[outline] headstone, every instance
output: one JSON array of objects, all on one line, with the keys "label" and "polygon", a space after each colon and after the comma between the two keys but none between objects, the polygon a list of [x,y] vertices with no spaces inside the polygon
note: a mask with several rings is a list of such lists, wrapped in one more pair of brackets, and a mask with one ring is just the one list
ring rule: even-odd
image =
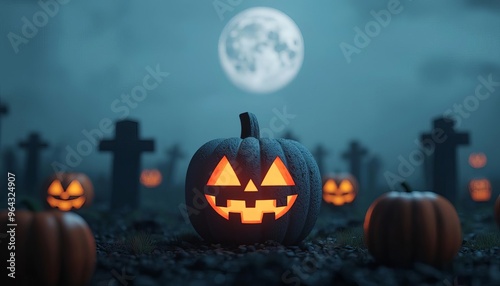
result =
[{"label": "headstone", "polygon": [[433,128],[432,133],[422,134],[421,138],[422,142],[434,142],[435,146],[433,157],[433,166],[432,170],[433,184],[433,191],[443,196],[453,203],[456,203],[457,194],[459,191],[457,188],[457,160],[456,155],[458,146],[463,145],[469,145],[469,133],[457,133],[454,128],[455,122],[449,118],[436,118],[433,123]]},{"label": "headstone", "polygon": [[313,153],[313,155],[316,161],[320,171],[321,176],[322,176],[326,175],[326,171],[324,166],[325,158],[329,153],[321,144],[318,144],[314,150]]},{"label": "headstone", "polygon": [[367,150],[364,148],[360,146],[359,142],[355,141],[351,141],[350,145],[349,150],[343,153],[342,157],[349,162],[350,168],[350,172],[356,179],[360,185],[362,184],[361,171],[361,166],[363,157],[367,154]]},{"label": "headstone", "polygon": [[26,153],[25,169],[24,186],[28,194],[34,195],[35,189],[38,182],[39,163],[40,157],[40,151],[48,147],[48,143],[42,141],[38,133],[32,133],[29,135],[28,140],[23,142],[19,142],[18,147],[25,149]]},{"label": "headstone", "polygon": [[[7,114],[8,114],[8,107],[0,102],[0,138],[1,136],[1,117]],[[1,140],[0,142],[1,144]]]},{"label": "headstone", "polygon": [[115,132],[115,139],[111,140],[101,140],[99,147],[99,151],[108,151],[113,152],[112,182],[111,205],[112,209],[129,208],[134,209],[139,207],[140,201],[139,188],[140,166],[140,157],[142,152],[150,152],[154,151],[154,140],[141,140],[139,137],[139,126],[138,122],[129,120],[124,120],[116,123]]},{"label": "headstone", "polygon": [[299,140],[292,132],[291,130],[286,130],[282,137],[282,138],[296,141],[298,142]]},{"label": "headstone", "polygon": [[164,172],[164,178],[165,186],[168,190],[169,189],[173,186],[176,180],[175,179],[174,174],[175,176],[175,172],[179,159],[181,159],[185,157],[185,155],[181,152],[180,145],[178,144],[174,144],[171,148],[166,150],[166,153],[168,157],[168,160],[165,167]]},{"label": "headstone", "polygon": [[423,167],[425,187],[429,189],[433,188],[433,163],[433,156],[424,156],[423,161]]},{"label": "headstone", "polygon": [[381,161],[378,156],[373,156],[368,160],[367,165],[367,170],[368,168],[367,176],[368,188],[369,192],[370,192],[374,193],[378,191],[378,185],[380,174],[381,168],[382,166]]}]

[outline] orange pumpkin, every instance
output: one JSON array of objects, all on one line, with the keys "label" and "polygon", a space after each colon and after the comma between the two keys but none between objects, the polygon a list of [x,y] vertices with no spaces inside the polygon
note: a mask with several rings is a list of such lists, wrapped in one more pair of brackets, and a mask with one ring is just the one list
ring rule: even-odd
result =
[{"label": "orange pumpkin", "polygon": [[405,184],[407,192],[390,192],[383,195],[373,202],[367,211],[364,223],[364,236],[367,247],[372,256],[380,263],[397,267],[409,267],[415,262],[422,262],[438,267],[450,262],[458,252],[462,242],[460,221],[453,205],[443,197],[433,192],[412,192]]},{"label": "orange pumpkin", "polygon": [[83,207],[91,204],[94,195],[93,186],[88,176],[82,173],[63,173],[56,173],[50,176],[46,182],[45,186],[42,190],[42,199],[49,207],[63,211],[68,211],[72,209],[78,210]]},{"label": "orange pumpkin", "polygon": [[485,178],[480,178],[482,179],[474,179],[469,182],[469,189],[470,195],[472,200],[476,202],[486,202],[490,200],[491,199],[492,191],[491,184],[489,180]]},{"label": "orange pumpkin", "polygon": [[487,161],[487,158],[485,154],[483,153],[471,153],[469,157],[469,165],[474,168],[482,168],[486,165]]},{"label": "orange pumpkin", "polygon": [[[9,220],[8,211],[0,212],[0,233],[8,233],[7,241],[15,241],[15,250],[8,248],[5,239],[0,248],[0,265],[2,274],[0,278],[0,285],[19,285],[23,286],[42,285],[64,285],[81,286],[86,285],[92,276],[94,269],[96,257],[96,248],[93,234],[84,220],[76,214],[71,212],[61,212],[52,210],[43,212],[34,212],[23,210],[15,212],[15,221],[17,227],[8,226]],[[12,256],[11,251],[15,252],[15,262],[7,261]],[[7,275],[15,269],[15,280]],[[11,235],[8,231],[15,229],[15,235]]]},{"label": "orange pumpkin", "polygon": [[296,244],[304,239],[312,229],[320,211],[321,195],[321,179],[318,167],[311,153],[299,143],[293,140],[260,138],[259,126],[256,116],[250,113],[242,113],[240,117],[242,130],[240,138],[217,139],[204,144],[192,157],[187,171],[185,189],[187,207],[194,212],[188,216],[194,228],[205,240],[218,243],[245,244],[272,240],[285,244]]},{"label": "orange pumpkin", "polygon": [[349,204],[353,202],[357,196],[358,190],[358,184],[356,180],[352,175],[348,174],[340,174],[336,175],[330,175],[326,176],[323,180],[323,200],[327,203],[332,204],[335,206],[341,206],[345,204]]},{"label": "orange pumpkin", "polygon": [[142,185],[148,188],[153,188],[157,187],[161,184],[162,180],[162,176],[161,172],[157,169],[146,169],[141,172],[140,181]]}]

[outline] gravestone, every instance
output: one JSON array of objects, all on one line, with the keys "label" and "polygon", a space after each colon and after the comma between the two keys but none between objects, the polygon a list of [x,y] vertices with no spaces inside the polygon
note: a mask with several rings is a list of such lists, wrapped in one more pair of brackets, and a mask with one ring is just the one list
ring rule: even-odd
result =
[{"label": "gravestone", "polygon": [[[8,114],[8,107],[0,102],[0,139],[1,137],[1,117],[7,114]],[[1,140],[0,142],[0,148],[1,146]]]},{"label": "gravestone", "polygon": [[166,153],[168,157],[168,160],[165,166],[164,171],[164,176],[165,188],[170,189],[174,184],[176,180],[175,179],[174,174],[175,176],[175,171],[178,164],[179,159],[181,159],[185,157],[185,155],[181,152],[180,145],[178,144],[174,144],[171,148],[166,150]]},{"label": "gravestone", "polygon": [[26,151],[25,169],[24,186],[28,194],[34,195],[36,186],[38,182],[39,163],[40,157],[40,151],[48,147],[48,143],[42,141],[38,133],[33,132],[29,136],[27,140],[23,142],[19,142],[18,146]]},{"label": "gravestone", "polygon": [[326,175],[325,173],[326,171],[324,166],[325,158],[329,153],[321,144],[318,144],[312,153],[316,161],[319,168],[320,173],[322,177]]},{"label": "gravestone", "polygon": [[359,142],[355,141],[351,141],[349,148],[349,150],[343,153],[342,156],[343,159],[348,161],[350,166],[350,172],[356,179],[360,185],[361,186],[362,185],[361,170],[362,161],[363,157],[367,155],[367,150],[360,145]]},{"label": "gravestone", "polygon": [[430,139],[435,144],[435,148],[432,160],[433,160],[432,171],[433,191],[443,196],[453,203],[456,203],[457,195],[459,191],[457,188],[457,147],[461,145],[469,145],[469,133],[457,133],[454,128],[455,122],[449,118],[438,118],[433,121],[433,129],[431,133],[422,134],[421,138],[422,142],[429,142]]},{"label": "gravestone", "polygon": [[115,139],[111,140],[101,140],[99,147],[99,151],[109,151],[113,153],[112,180],[111,205],[111,209],[128,208],[134,209],[139,207],[140,201],[139,187],[140,167],[140,159],[141,153],[154,151],[154,140],[141,140],[139,137],[139,126],[138,122],[129,120],[124,120],[116,122],[115,131]]},{"label": "gravestone", "polygon": [[380,175],[380,173],[382,165],[380,158],[377,156],[373,156],[368,160],[367,165],[367,176],[368,188],[369,192],[374,193],[378,191],[378,183]]},{"label": "gravestone", "polygon": [[292,140],[299,142],[299,139],[293,134],[291,130],[286,130],[282,137],[283,139],[287,139]]}]

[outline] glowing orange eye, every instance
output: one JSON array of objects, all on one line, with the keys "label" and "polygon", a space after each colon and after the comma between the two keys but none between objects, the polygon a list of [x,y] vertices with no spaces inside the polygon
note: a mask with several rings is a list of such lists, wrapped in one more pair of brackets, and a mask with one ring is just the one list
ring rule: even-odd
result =
[{"label": "glowing orange eye", "polygon": [[241,186],[240,182],[234,170],[225,155],[215,168],[207,183],[207,186]]},{"label": "glowing orange eye", "polygon": [[67,186],[66,192],[71,196],[80,196],[84,194],[83,188],[82,187],[78,181],[72,181],[68,187]]},{"label": "glowing orange eye", "polygon": [[353,191],[353,186],[351,182],[346,180],[342,181],[339,187],[340,190],[344,193],[349,193]]},{"label": "glowing orange eye", "polygon": [[335,181],[331,179],[328,179],[324,186],[324,191],[331,193],[335,192],[337,189],[337,185]]},{"label": "glowing orange eye", "polygon": [[63,194],[64,190],[60,182],[61,181],[55,180],[50,185],[48,189],[48,194],[54,196],[59,196],[62,192]]},{"label": "glowing orange eye", "polygon": [[277,156],[264,178],[261,185],[264,186],[291,186],[295,185],[294,181],[286,167],[280,158]]}]

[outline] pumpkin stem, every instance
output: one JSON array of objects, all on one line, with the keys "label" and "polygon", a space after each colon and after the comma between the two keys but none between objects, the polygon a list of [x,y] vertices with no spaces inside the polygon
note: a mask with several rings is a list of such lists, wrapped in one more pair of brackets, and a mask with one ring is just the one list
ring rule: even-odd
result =
[{"label": "pumpkin stem", "polygon": [[411,186],[410,188],[409,184],[405,181],[401,183],[402,188],[403,188],[406,193],[411,193],[412,191]]},{"label": "pumpkin stem", "polygon": [[254,114],[247,112],[246,112],[239,115],[241,123],[241,137],[242,139],[250,137],[253,137],[258,139],[260,138],[260,134],[259,125],[257,119],[257,118]]}]

